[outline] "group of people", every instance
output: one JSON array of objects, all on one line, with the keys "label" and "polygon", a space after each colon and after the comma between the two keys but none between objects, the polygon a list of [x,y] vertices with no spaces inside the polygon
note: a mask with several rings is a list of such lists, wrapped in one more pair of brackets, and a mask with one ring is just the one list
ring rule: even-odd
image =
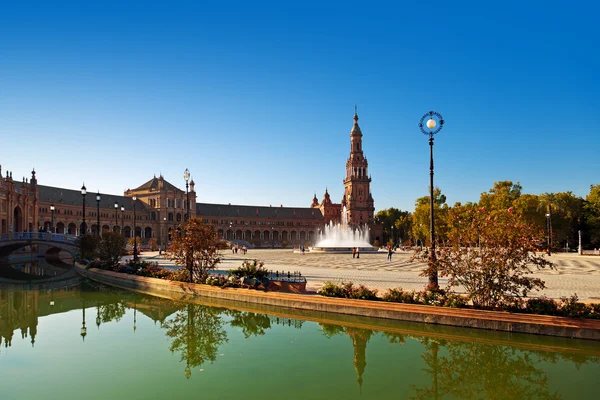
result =
[{"label": "group of people", "polygon": [[232,254],[237,254],[240,250],[242,254],[246,254],[247,252],[247,247],[248,246],[244,245],[240,247],[239,245],[234,245],[230,248],[232,249]]},{"label": "group of people", "polygon": [[353,258],[360,258],[360,248],[358,247],[354,247],[353,246],[352,251]]}]

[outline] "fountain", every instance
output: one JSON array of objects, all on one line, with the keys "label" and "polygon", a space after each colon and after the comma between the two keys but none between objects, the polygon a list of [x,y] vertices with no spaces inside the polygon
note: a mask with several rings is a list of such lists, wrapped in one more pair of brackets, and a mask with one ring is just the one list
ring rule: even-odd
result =
[{"label": "fountain", "polygon": [[354,228],[348,224],[347,211],[344,205],[341,217],[341,223],[335,223],[331,221],[326,225],[323,231],[319,233],[317,242],[314,247],[310,248],[310,252],[325,252],[346,253],[351,252],[353,247],[359,247],[361,252],[373,252],[378,250],[373,248],[369,242],[369,229],[366,224]]}]

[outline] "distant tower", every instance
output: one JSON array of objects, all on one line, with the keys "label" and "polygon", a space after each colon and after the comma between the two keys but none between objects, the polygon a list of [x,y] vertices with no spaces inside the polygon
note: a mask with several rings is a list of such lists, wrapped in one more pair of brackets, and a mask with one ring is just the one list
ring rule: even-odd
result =
[{"label": "distant tower", "polygon": [[319,202],[315,192],[314,196],[312,201],[311,208],[318,208],[319,206]]},{"label": "distant tower", "polygon": [[362,133],[358,123],[358,117],[355,105],[354,124],[350,133],[351,145],[350,156],[346,163],[346,176],[343,182],[345,187],[344,196],[342,200],[342,209],[345,204],[347,211],[348,222],[351,224],[372,224],[374,215],[374,202],[370,190],[370,185],[371,179],[368,174],[368,160],[363,156],[362,145]]}]

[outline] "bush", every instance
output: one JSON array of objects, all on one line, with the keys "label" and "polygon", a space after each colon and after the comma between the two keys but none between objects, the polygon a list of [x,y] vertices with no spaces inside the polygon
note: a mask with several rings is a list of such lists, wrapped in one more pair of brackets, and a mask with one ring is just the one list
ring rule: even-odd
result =
[{"label": "bush", "polygon": [[462,296],[451,292],[447,290],[438,288],[432,285],[430,285],[422,291],[417,292],[414,290],[410,291],[405,291],[401,288],[389,289],[383,297],[383,301],[411,304],[416,304],[440,306],[455,308],[461,308],[466,306],[467,300]]},{"label": "bush", "polygon": [[415,290],[410,291],[405,291],[401,288],[391,288],[383,295],[383,300],[387,302],[393,302],[411,304],[419,304],[419,296]]},{"label": "bush", "polygon": [[332,297],[367,300],[381,300],[377,296],[377,290],[372,290],[367,288],[361,284],[355,287],[352,282],[344,283],[343,282],[338,284],[330,281],[326,283],[319,289],[318,294],[328,297]]},{"label": "bush", "polygon": [[550,315],[558,315],[558,305],[553,299],[549,299],[544,296],[544,297],[528,299],[525,305],[524,311],[531,314]]},{"label": "bush", "polygon": [[251,263],[249,260],[244,260],[242,264],[239,268],[235,269],[229,271],[229,275],[235,276],[239,278],[243,277],[261,279],[265,278],[269,275],[269,271],[264,267],[264,263],[254,259]]},{"label": "bush", "polygon": [[575,293],[570,297],[561,297],[560,312],[561,316],[576,318],[586,318],[591,314],[592,309],[584,304],[578,302],[578,297]]}]

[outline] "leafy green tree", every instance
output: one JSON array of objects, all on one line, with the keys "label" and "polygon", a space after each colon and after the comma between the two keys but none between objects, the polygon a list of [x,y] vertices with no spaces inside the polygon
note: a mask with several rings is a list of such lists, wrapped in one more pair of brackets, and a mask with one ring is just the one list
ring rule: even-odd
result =
[{"label": "leafy green tree", "polygon": [[590,241],[594,247],[600,246],[600,184],[593,185],[590,185],[590,193],[586,196],[584,208],[584,216]]},{"label": "leafy green tree", "polygon": [[[412,215],[411,222],[412,235],[415,241],[419,240],[423,243],[429,243],[430,237],[430,196],[424,196],[416,200],[415,205],[415,210]],[[446,203],[446,196],[442,194],[441,190],[437,186],[434,190],[434,209],[435,229],[436,237],[439,241],[444,242],[447,236],[447,218],[448,206]]]},{"label": "leafy green tree", "polygon": [[[411,228],[411,213],[407,211],[403,211],[396,208],[388,208],[390,209],[380,210],[375,216],[375,223],[383,225],[383,241],[387,242],[394,238],[395,242],[399,242],[402,239],[406,239],[409,237]],[[391,227],[393,226],[393,233]]]},{"label": "leafy green tree", "polygon": [[515,183],[511,181],[500,181],[494,183],[493,187],[487,193],[485,192],[481,193],[480,199],[478,203],[479,206],[490,212],[499,211],[504,211],[513,206],[514,201],[521,196],[522,187],[519,182]]},{"label": "leafy green tree", "polygon": [[122,235],[120,233],[108,231],[104,231],[98,245],[97,252],[98,257],[103,264],[114,266],[120,261],[121,256],[126,244],[126,238]]}]

